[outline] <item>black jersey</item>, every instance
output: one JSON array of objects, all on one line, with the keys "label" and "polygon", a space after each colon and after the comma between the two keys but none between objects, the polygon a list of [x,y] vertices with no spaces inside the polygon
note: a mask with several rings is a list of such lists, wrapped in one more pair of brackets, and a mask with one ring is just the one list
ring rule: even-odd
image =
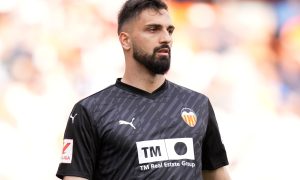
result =
[{"label": "black jersey", "polygon": [[78,102],[74,107],[70,115],[65,132],[62,159],[57,172],[57,177],[70,176],[77,176],[93,180],[103,179],[107,180],[148,179],[182,179],[197,180],[202,179],[202,170],[213,170],[228,164],[226,152],[222,142],[213,109],[208,98],[204,95],[180,86],[166,80],[164,84],[153,93],[149,93],[123,83],[118,79],[115,84]]}]

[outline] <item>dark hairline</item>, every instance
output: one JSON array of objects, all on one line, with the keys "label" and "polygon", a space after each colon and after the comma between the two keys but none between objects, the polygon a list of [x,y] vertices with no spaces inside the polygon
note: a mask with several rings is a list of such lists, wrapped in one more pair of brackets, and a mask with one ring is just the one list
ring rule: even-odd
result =
[{"label": "dark hairline", "polygon": [[[156,13],[160,13],[160,10],[164,10],[168,11],[168,7],[166,3],[162,1],[158,0],[158,3],[156,4],[148,4],[148,6],[144,4],[144,6],[132,13],[127,14],[127,16],[124,16],[124,12],[130,10],[130,6],[129,8],[127,3],[131,0],[128,1],[126,2],[121,9],[118,15],[118,33],[119,35],[122,31],[123,26],[134,19],[138,18],[142,12],[146,11],[147,10],[152,10],[158,12]],[[138,6],[137,2],[136,4],[131,4],[131,6],[137,6]],[[131,7],[131,9],[135,9],[132,7]]]}]

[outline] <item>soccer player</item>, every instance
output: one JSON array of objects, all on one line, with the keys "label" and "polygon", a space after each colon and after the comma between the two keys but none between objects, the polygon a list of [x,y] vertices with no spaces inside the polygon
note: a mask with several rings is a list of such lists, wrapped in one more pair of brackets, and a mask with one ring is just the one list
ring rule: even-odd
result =
[{"label": "soccer player", "polygon": [[62,157],[57,173],[57,177],[67,180],[79,180],[83,179],[98,180],[103,179],[107,180],[114,179],[122,180],[131,179],[146,179],[217,180],[228,180],[229,176],[225,168],[228,163],[226,151],[223,145],[213,109],[208,98],[204,95],[181,86],[167,80],[164,75],[169,70],[171,55],[172,35],[174,28],[169,14],[167,5],[161,0],[127,0],[118,15],[118,30],[119,40],[123,49],[125,58],[125,71],[123,77],[116,80],[114,84],[76,103],[71,113],[65,130]]}]

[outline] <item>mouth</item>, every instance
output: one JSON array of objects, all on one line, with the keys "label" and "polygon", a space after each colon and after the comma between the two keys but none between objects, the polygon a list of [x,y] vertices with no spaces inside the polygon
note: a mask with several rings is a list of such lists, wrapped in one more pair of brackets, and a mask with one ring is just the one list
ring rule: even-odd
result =
[{"label": "mouth", "polygon": [[157,51],[157,53],[160,54],[158,55],[169,56],[170,50],[167,48],[162,48]]}]

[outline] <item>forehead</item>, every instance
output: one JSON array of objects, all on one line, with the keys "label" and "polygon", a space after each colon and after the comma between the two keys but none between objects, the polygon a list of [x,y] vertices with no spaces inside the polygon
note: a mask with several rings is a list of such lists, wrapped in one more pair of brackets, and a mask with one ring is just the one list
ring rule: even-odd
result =
[{"label": "forehead", "polygon": [[172,21],[170,16],[167,10],[163,9],[159,10],[159,11],[152,9],[147,9],[143,11],[142,11],[138,17],[137,16],[136,22],[140,24],[140,25],[155,24],[167,25],[166,26],[172,25]]}]

